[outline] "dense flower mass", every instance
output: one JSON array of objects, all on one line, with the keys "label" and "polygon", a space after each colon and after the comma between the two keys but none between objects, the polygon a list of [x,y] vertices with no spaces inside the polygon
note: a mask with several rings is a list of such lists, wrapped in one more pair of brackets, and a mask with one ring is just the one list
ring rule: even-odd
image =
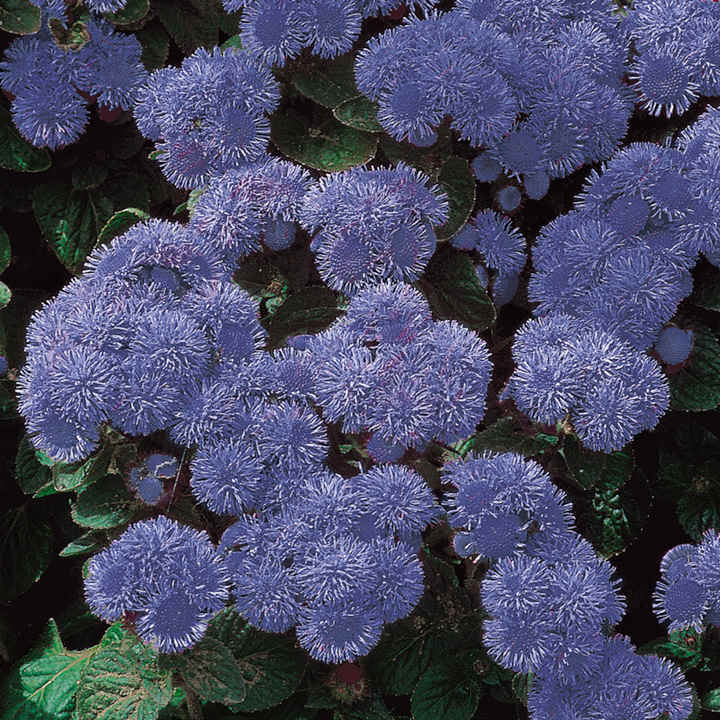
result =
[{"label": "dense flower mass", "polygon": [[267,115],[277,107],[279,100],[279,88],[270,71],[244,53],[236,53],[231,49],[224,52],[218,48],[210,51],[201,48],[185,59],[179,68],[165,68],[155,71],[140,92],[134,110],[138,127],[145,136],[156,141],[161,166],[168,179],[179,187],[193,188],[204,183],[214,174],[237,169],[264,156],[269,138],[270,127]]},{"label": "dense flower mass", "polygon": [[579,438],[590,449],[609,452],[623,448],[637,433],[653,428],[669,406],[669,390],[667,381],[657,362],[612,333],[592,324],[582,325],[568,315],[556,314],[526,322],[516,334],[512,352],[517,367],[506,390],[518,407],[532,419],[543,424],[554,424],[566,418],[570,419]]},{"label": "dense flower mass", "polygon": [[655,613],[660,620],[669,622],[669,631],[691,628],[700,631],[705,625],[720,625],[720,538],[715,530],[710,529],[705,532],[699,545],[683,544],[671,548],[663,557],[660,566],[661,576],[653,596],[653,602]]},{"label": "dense flower mass", "polygon": [[89,20],[86,27],[90,38],[79,50],[64,50],[58,47],[46,27],[38,34],[19,37],[11,43],[0,66],[0,87],[14,96],[11,108],[13,119],[20,133],[33,145],[55,149],[76,142],[88,123],[87,96],[95,97],[99,106],[129,110],[139,96],[140,87],[146,82],[148,74],[141,62],[141,45],[134,36],[115,32],[111,25],[101,20]]},{"label": "dense flower mass", "polygon": [[454,528],[462,529],[454,538],[455,551],[461,556],[480,555],[493,559],[507,557],[525,547],[530,540],[535,543],[559,534],[570,527],[571,514],[563,493],[556,488],[539,464],[512,453],[495,454],[485,453],[479,456],[447,464],[443,470],[443,480],[456,488],[446,501],[449,508],[449,521]]},{"label": "dense flower mass", "polygon": [[131,526],[106,549],[94,556],[89,564],[85,581],[85,598],[93,612],[109,622],[131,615],[135,618],[137,632],[144,641],[164,652],[180,652],[192,646],[202,638],[212,616],[224,607],[229,597],[228,575],[224,562],[205,532],[192,529],[161,516]]},{"label": "dense flower mass", "polygon": [[[281,66],[296,56],[305,48],[322,58],[330,58],[346,53],[351,50],[360,33],[363,19],[380,13],[388,13],[402,4],[396,0],[279,0],[223,0],[223,5],[228,12],[242,11],[240,26],[240,36],[245,49],[268,64]],[[415,0],[411,3],[419,9],[427,10],[434,4],[434,0]]]},{"label": "dense flower mass", "polygon": [[448,217],[448,204],[446,196],[423,173],[400,162],[394,169],[375,169],[355,168],[323,178],[306,196],[301,213],[301,221],[308,231],[315,234],[310,247],[315,254],[319,272],[329,287],[350,293],[367,283],[377,283],[383,280],[412,281],[419,278],[435,249],[437,240],[433,227],[444,223]]},{"label": "dense flower mass", "polygon": [[[534,2],[460,2],[454,11],[421,19],[412,16],[401,26],[371,39],[358,55],[355,68],[359,90],[379,104],[378,120],[394,138],[422,146],[434,144],[438,127],[449,115],[452,129],[473,145],[486,148],[485,157],[510,174],[531,181],[528,193],[532,198],[544,195],[550,177],[564,177],[583,164],[607,158],[624,137],[633,102],[622,82],[627,52],[625,36],[609,4],[554,2],[539,10]],[[518,189],[508,187],[497,200],[505,211],[512,211],[521,200]],[[495,179],[488,166],[477,178]]]}]

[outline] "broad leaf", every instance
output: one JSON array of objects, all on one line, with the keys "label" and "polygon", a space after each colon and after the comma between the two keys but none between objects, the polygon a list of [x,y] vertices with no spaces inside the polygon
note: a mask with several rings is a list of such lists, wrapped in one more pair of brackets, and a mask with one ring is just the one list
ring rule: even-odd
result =
[{"label": "broad leaf", "polygon": [[12,298],[12,292],[8,286],[4,282],[0,281],[0,310],[7,306],[10,302]]},{"label": "broad leaf", "polygon": [[143,210],[136,208],[126,208],[115,213],[110,217],[100,231],[97,238],[97,245],[103,245],[107,244],[114,238],[122,234],[135,224],[149,218],[149,214]]},{"label": "broad leaf", "polygon": [[276,147],[285,155],[305,166],[326,172],[336,172],[362,165],[372,159],[376,153],[377,139],[375,135],[357,130],[342,124],[329,115],[311,126],[298,114],[289,110],[274,115],[271,120],[271,138]]},{"label": "broad leaf", "polygon": [[365,132],[382,132],[383,128],[379,123],[377,119],[377,105],[364,96],[360,95],[341,103],[333,109],[333,116],[343,124]]},{"label": "broad leaf", "polygon": [[293,73],[292,81],[298,91],[315,102],[331,110],[359,95],[354,78],[354,55],[344,55],[330,61],[324,61],[317,59],[311,67]]},{"label": "broad leaf", "polygon": [[116,25],[128,25],[142,20],[148,13],[150,6],[149,0],[127,0],[125,7],[113,13],[109,13],[105,14],[106,19]]},{"label": "broad leaf", "polygon": [[21,35],[34,34],[40,29],[42,14],[40,8],[26,0],[0,0],[0,29],[10,33]]},{"label": "broad leaf", "polygon": [[720,467],[716,460],[711,460],[693,467],[691,478],[681,498],[677,501],[676,510],[679,521],[686,533],[696,542],[700,540],[704,531],[711,528],[720,531]]},{"label": "broad leaf", "polygon": [[704,694],[702,698],[702,706],[704,710],[712,712],[720,712],[720,688],[715,688]]},{"label": "broad leaf", "polygon": [[245,698],[245,681],[239,665],[230,649],[221,641],[213,637],[205,637],[187,652],[164,657],[161,665],[179,673],[187,685],[201,700],[220,703],[227,706],[236,705],[243,702]]},{"label": "broad leaf", "polygon": [[175,42],[185,55],[190,55],[199,47],[211,48],[217,45],[219,40],[219,30],[216,17],[201,16],[191,4],[180,0],[153,0],[153,8],[164,27]]},{"label": "broad leaf", "polygon": [[[21,136],[13,124],[10,114],[5,108],[0,107],[0,167],[17,172],[32,173],[41,172],[50,168],[51,162],[49,153],[44,149],[34,147]],[[2,7],[2,0],[0,0],[0,7]]]},{"label": "broad leaf", "polygon": [[112,451],[109,447],[105,447],[84,462],[71,464],[57,463],[52,468],[53,487],[59,492],[66,492],[85,488],[105,475],[111,459]]},{"label": "broad leaf", "polygon": [[245,683],[246,695],[244,701],[230,707],[233,712],[254,712],[267,709],[279,704],[295,692],[304,674],[307,657],[304,651],[296,646],[293,638],[276,634],[265,633],[250,627],[233,609],[227,609],[218,614],[212,621],[207,633],[207,637],[216,639],[231,650],[238,664]]},{"label": "broad leaf", "polygon": [[522,423],[514,418],[506,417],[496,421],[484,430],[460,442],[456,443],[453,447],[461,456],[465,456],[468,452],[473,451],[479,453],[486,451],[499,452],[514,452],[529,458],[549,453],[554,452],[559,442],[557,436],[541,433],[537,427],[527,423]]},{"label": "broad leaf", "polygon": [[161,670],[158,665],[157,653],[129,633],[124,633],[122,640],[105,645],[94,654],[83,675],[77,691],[77,710],[78,720],[152,720],[157,717],[161,708],[168,704],[172,696],[171,674]]},{"label": "broad leaf", "polygon": [[483,654],[479,651],[468,651],[461,656],[453,658],[445,664],[432,664],[421,676],[413,692],[411,700],[412,715],[415,720],[434,720],[439,717],[445,720],[470,720],[476,711],[483,689],[478,677],[473,668],[475,661]]},{"label": "broad leaf", "polygon": [[694,345],[686,366],[669,378],[671,393],[671,405],[673,409],[689,411],[699,411],[712,410],[720,404],[720,345],[712,330],[697,324],[693,327],[694,337]]},{"label": "broad leaf", "polygon": [[465,224],[470,216],[475,202],[476,182],[468,161],[456,156],[452,156],[443,164],[438,176],[438,183],[449,199],[449,217],[447,223],[435,229],[438,239],[446,240],[454,236]]},{"label": "broad leaf", "polygon": [[94,247],[100,230],[112,213],[112,203],[96,189],[88,190],[76,190],[66,183],[40,184],[33,193],[33,211],[43,234],[60,261],[72,273],[79,274],[87,256]]},{"label": "broad leaf", "polygon": [[138,506],[137,502],[127,489],[121,478],[116,475],[108,475],[78,493],[76,501],[71,505],[71,512],[73,520],[82,527],[98,529],[105,529],[115,527],[130,520]]},{"label": "broad leaf", "polygon": [[34,448],[27,435],[20,440],[15,460],[15,477],[22,490],[28,495],[32,495],[45,486],[51,484],[52,478],[51,472],[48,466],[40,462],[39,458],[40,452]]},{"label": "broad leaf", "polygon": [[279,306],[271,316],[263,319],[263,323],[268,333],[268,349],[278,348],[287,338],[297,334],[311,333],[318,332],[328,327],[342,312],[338,305],[337,296],[330,289],[320,286],[310,286],[299,292],[293,293]]},{"label": "broad leaf", "polygon": [[633,453],[630,447],[623,450],[610,453],[595,452],[584,448],[576,437],[571,435],[566,435],[560,452],[566,462],[568,470],[578,485],[585,489],[591,488],[601,483],[610,483],[615,487],[621,487],[631,476],[634,465]]},{"label": "broad leaf", "polygon": [[154,20],[135,33],[136,38],[140,42],[142,49],[141,59],[145,67],[149,71],[153,71],[166,65],[169,53],[169,48],[170,38],[159,21]]},{"label": "broad leaf", "polygon": [[474,267],[468,255],[447,245],[442,245],[436,250],[418,284],[428,299],[434,315],[437,319],[455,319],[477,332],[481,332],[494,323],[496,315],[494,306],[480,282]]},{"label": "broad leaf", "polygon": [[8,675],[0,687],[0,720],[71,720],[75,706],[75,695],[80,678],[95,650],[91,648],[80,652],[67,651],[63,646],[55,621],[51,619],[37,644]]},{"label": "broad leaf", "polygon": [[8,602],[23,594],[39,579],[46,569],[50,561],[53,545],[53,534],[47,523],[33,516],[32,508],[29,504],[5,511],[0,517],[0,581],[0,602]]},{"label": "broad leaf", "polygon": [[94,553],[102,548],[104,538],[102,534],[96,531],[87,531],[64,547],[59,554],[60,557],[74,557]]}]

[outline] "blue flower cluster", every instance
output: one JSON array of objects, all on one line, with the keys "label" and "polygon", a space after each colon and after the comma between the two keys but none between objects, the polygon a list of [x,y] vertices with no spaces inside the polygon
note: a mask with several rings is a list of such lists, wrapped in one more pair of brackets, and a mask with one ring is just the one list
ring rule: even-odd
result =
[{"label": "blue flower cluster", "polygon": [[653,596],[655,614],[662,621],[669,621],[669,631],[691,628],[700,632],[705,625],[720,625],[720,537],[715,529],[706,530],[699,544],[681,544],[670,549],[661,560],[661,576]]},{"label": "blue flower cluster", "polygon": [[626,30],[632,40],[636,54],[630,67],[630,78],[639,97],[640,107],[653,115],[683,114],[699,96],[720,96],[720,9],[716,2],[697,2],[693,0],[643,0],[634,4],[625,22]]},{"label": "blue flower cluster", "polygon": [[610,452],[621,449],[638,433],[653,428],[669,407],[669,389],[666,378],[656,361],[610,332],[590,323],[583,324],[573,317],[560,313],[527,321],[517,332],[513,346],[513,356],[516,366],[506,391],[514,400],[517,407],[535,421],[545,424],[554,424],[566,418],[570,419],[576,433],[584,445],[593,450]]},{"label": "blue flower cluster", "polygon": [[360,291],[352,298],[345,315],[327,330],[308,339],[306,352],[310,355],[316,379],[316,396],[326,422],[341,422],[345,433],[372,433],[370,453],[379,462],[397,460],[409,446],[421,452],[432,439],[451,443],[472,433],[484,416],[487,391],[492,368],[486,343],[474,333],[455,321],[433,322],[427,302],[420,293],[408,285],[384,283]]},{"label": "blue flower cluster", "polygon": [[482,582],[481,599],[488,616],[483,625],[483,641],[491,657],[504,667],[519,673],[533,673],[527,703],[532,720],[551,720],[560,717],[605,720],[612,717],[651,718],[667,712],[671,720],[684,720],[692,709],[692,694],[679,668],[654,656],[638,656],[627,639],[620,636],[608,637],[608,633],[623,617],[625,606],[612,565],[596,555],[590,544],[571,529],[571,518],[564,494],[556,489],[538,464],[513,453],[487,454],[448,464],[442,474],[456,489],[448,498],[450,525],[461,530],[455,537],[455,546],[461,556],[487,556],[493,563]]},{"label": "blue flower cluster", "polygon": [[[494,272],[492,294],[495,305],[499,307],[510,301],[518,288],[520,273],[526,262],[526,241],[523,235],[512,225],[508,219],[489,209],[480,212],[465,225],[450,241],[452,245],[461,250],[478,252],[485,266]],[[485,287],[488,282],[482,282]]]},{"label": "blue flower cluster", "polygon": [[305,197],[315,182],[306,170],[290,162],[268,157],[255,163],[212,177],[194,207],[188,229],[196,236],[199,247],[222,252],[227,266],[232,267],[241,259],[265,247],[276,252],[291,246],[295,239],[296,227]]},{"label": "blue flower cluster", "polygon": [[[102,423],[108,423],[130,435],[145,435],[165,428],[182,444],[191,444],[203,431],[204,403],[211,372],[221,366],[240,363],[264,344],[264,332],[258,323],[255,302],[233,282],[217,254],[200,253],[192,236],[179,224],[153,220],[139,224],[89,256],[86,270],[34,316],[27,330],[27,360],[19,377],[18,388],[21,410],[36,444],[57,460],[71,462],[84,458],[96,448]],[[241,400],[231,397],[228,390],[224,399],[227,424],[232,422],[232,410],[244,407]]]},{"label": "blue flower cluster", "polygon": [[159,162],[167,178],[180,188],[194,188],[206,182],[212,175],[239,168],[262,157],[265,153],[270,133],[268,115],[277,107],[279,100],[279,86],[269,69],[243,53],[216,48],[211,51],[200,48],[184,60],[179,68],[163,68],[152,73],[147,84],[141,88],[134,109],[137,126],[145,137],[158,141]]},{"label": "blue flower cluster", "polygon": [[331,288],[351,294],[367,283],[377,283],[384,280],[413,281],[421,275],[436,247],[437,240],[433,227],[443,224],[448,219],[448,203],[446,195],[433,185],[425,174],[400,162],[394,169],[375,169],[357,168],[323,177],[307,194],[300,215],[301,222],[309,232],[315,233],[309,248],[315,253],[318,269],[323,279]]},{"label": "blue flower cluster", "polygon": [[257,627],[272,632],[282,632],[294,626],[300,643],[316,659],[333,663],[351,661],[368,652],[378,641],[384,624],[409,615],[424,593],[423,572],[417,554],[422,530],[439,515],[439,507],[424,480],[415,471],[403,466],[379,465],[367,472],[348,479],[324,470],[293,474],[293,493],[279,510],[241,518],[224,533],[222,545],[228,552],[226,561],[235,588],[234,594],[239,612]]},{"label": "blue flower cluster", "polygon": [[88,122],[87,96],[95,97],[100,106],[129,110],[139,95],[140,89],[147,80],[148,74],[141,62],[141,45],[133,35],[115,32],[111,25],[101,20],[91,20],[86,25],[91,39],[77,51],[65,51],[58,47],[45,26],[38,34],[19,37],[10,44],[0,65],[0,86],[14,96],[11,108],[13,120],[21,134],[34,145],[54,149],[73,143],[80,137]]},{"label": "blue flower cluster", "polygon": [[[363,19],[393,10],[400,4],[399,0],[223,0],[223,5],[228,12],[243,10],[240,25],[240,36],[244,49],[271,65],[281,66],[307,48],[314,54],[324,58],[330,58],[349,52],[360,34]],[[413,4],[424,10],[431,8],[435,0],[414,0]]]},{"label": "blue flower cluster", "polygon": [[486,148],[486,158],[511,175],[525,178],[533,197],[542,197],[550,179],[564,177],[584,164],[609,157],[625,135],[633,105],[632,94],[623,84],[628,44],[609,2],[576,3],[560,0],[538,6],[533,0],[462,0],[451,13],[433,14],[422,20],[412,16],[403,24],[371,39],[358,54],[355,67],[358,89],[379,105],[378,120],[392,137],[426,147],[437,141],[437,128],[449,115],[452,129],[473,145]]},{"label": "blue flower cluster", "polygon": [[106,549],[95,555],[89,562],[85,582],[85,595],[88,605],[94,613],[108,622],[120,619],[132,620],[141,639],[164,652],[180,652],[192,646],[202,638],[212,617],[225,606],[229,598],[229,576],[222,557],[210,540],[206,532],[189,528],[163,516],[133,524]]},{"label": "blue flower cluster", "polygon": [[479,456],[474,456],[446,464],[442,471],[443,481],[456,488],[447,497],[448,519],[453,528],[463,530],[455,535],[454,548],[461,557],[476,555],[495,560],[513,555],[527,546],[553,538],[571,527],[572,514],[564,493],[557,488],[539,464],[514,453],[484,453]]},{"label": "blue flower cluster", "polygon": [[[65,19],[68,3],[64,0],[28,0],[34,5],[40,8],[50,18]],[[127,0],[84,0],[85,6],[91,11],[97,13],[109,13],[116,12],[124,8],[127,4]]]}]

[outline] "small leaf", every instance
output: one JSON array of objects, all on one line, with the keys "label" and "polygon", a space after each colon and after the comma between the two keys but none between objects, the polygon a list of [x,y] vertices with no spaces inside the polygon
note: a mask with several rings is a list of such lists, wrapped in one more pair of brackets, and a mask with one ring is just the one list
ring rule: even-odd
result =
[{"label": "small leaf", "polygon": [[87,531],[71,542],[62,549],[59,554],[60,557],[74,557],[94,553],[103,547],[103,538],[102,534],[95,531]]},{"label": "small leaf", "polygon": [[21,507],[11,509],[0,515],[0,572],[0,602],[7,602],[25,593],[41,576],[47,568],[52,554],[53,536],[51,529],[46,523],[31,516],[31,508],[26,505]]},{"label": "small leaf", "polygon": [[64,51],[77,51],[84,47],[91,39],[90,33],[85,23],[80,20],[69,25],[57,18],[51,18],[48,23],[51,33],[56,45]]},{"label": "small leaf", "polygon": [[377,120],[377,105],[361,94],[341,103],[333,109],[333,116],[339,121],[345,125],[362,131],[371,132],[383,132],[383,128]]},{"label": "small leaf", "polygon": [[315,102],[331,110],[345,102],[359,96],[354,77],[354,55],[343,55],[331,61],[316,60],[312,67],[293,73],[293,83],[298,91]]},{"label": "small leaf", "polygon": [[171,675],[158,667],[157,653],[140,642],[136,637],[126,632],[120,641],[107,644],[96,652],[90,661],[81,679],[77,692],[77,710],[78,720],[151,720],[158,717],[159,710],[169,703],[172,696]]},{"label": "small leaf", "polygon": [[188,686],[201,700],[220,703],[227,706],[242,703],[245,698],[245,682],[239,666],[231,650],[221,641],[212,637],[205,637],[191,649],[175,656],[167,656],[162,664],[179,673]]},{"label": "small leaf", "polygon": [[21,35],[34,34],[40,29],[41,23],[42,13],[39,7],[30,3],[29,0],[0,0],[0,29],[10,33]]},{"label": "small leaf", "polygon": [[12,298],[12,292],[8,286],[4,282],[0,281],[0,309],[5,308],[10,302]]},{"label": "small leaf", "polygon": [[97,238],[97,246],[109,244],[112,239],[122,234],[135,224],[150,217],[148,213],[143,210],[136,208],[126,208],[115,213],[110,217],[100,231]]},{"label": "small leaf", "polygon": [[6,269],[10,263],[12,255],[10,240],[8,235],[4,228],[0,227],[0,273]]},{"label": "small leaf", "polygon": [[235,51],[239,51],[243,50],[240,34],[237,34],[232,36],[220,45],[220,48],[224,51],[229,49],[233,49]]},{"label": "small leaf", "polygon": [[268,333],[268,349],[278,348],[288,337],[298,334],[318,332],[328,327],[342,312],[338,305],[337,296],[330,289],[320,286],[310,286],[299,292],[293,293],[277,308],[273,315],[263,319],[263,323]]},{"label": "small leaf", "polygon": [[76,500],[71,506],[71,512],[73,520],[82,527],[98,529],[105,529],[118,526],[130,520],[139,505],[129,492],[119,476],[115,475],[108,475],[100,480],[79,492]]},{"label": "small leaf", "polygon": [[21,136],[13,124],[10,114],[5,108],[0,107],[0,167],[17,172],[32,173],[46,171],[51,165],[51,158],[46,149],[34,147]]},{"label": "small leaf", "polygon": [[696,324],[693,328],[694,336],[694,345],[686,366],[669,378],[671,393],[671,405],[673,409],[689,411],[699,411],[712,410],[720,404],[720,344],[712,331],[704,326]]},{"label": "small leaf", "polygon": [[307,657],[305,652],[296,646],[293,638],[276,634],[265,633],[250,627],[234,610],[228,609],[221,612],[213,619],[207,632],[207,637],[218,639],[231,650],[238,664],[245,683],[246,696],[244,701],[231,707],[232,712],[255,712],[269,708],[279,704],[295,692],[304,674]]},{"label": "small leaf", "polygon": [[291,111],[273,115],[271,122],[271,138],[276,147],[286,156],[308,167],[327,172],[337,172],[364,164],[375,156],[377,142],[376,136],[355,129],[342,124],[330,117],[320,122],[317,126],[309,127],[301,116]]},{"label": "small leaf", "polygon": [[703,709],[712,712],[720,712],[720,688],[715,688],[704,694],[702,698],[702,705]]},{"label": "small leaf", "polygon": [[498,420],[485,429],[465,440],[452,446],[463,456],[472,451],[479,453],[484,451],[501,452],[514,452],[529,458],[555,451],[558,437],[537,432],[533,426],[524,425],[512,417],[505,417]]},{"label": "small leaf", "polygon": [[75,695],[80,678],[95,650],[91,648],[80,652],[68,651],[63,647],[55,621],[51,619],[37,644],[8,675],[0,687],[0,720],[70,720],[75,706]]},{"label": "small leaf", "polygon": [[52,483],[52,479],[51,472],[48,467],[44,465],[39,461],[38,456],[39,451],[36,450],[30,441],[28,436],[24,435],[19,444],[15,460],[15,477],[22,490],[28,495],[32,495],[45,486]]},{"label": "small leaf", "polygon": [[447,245],[438,247],[419,282],[420,288],[425,294],[437,319],[455,319],[477,332],[481,332],[494,323],[496,315],[494,306],[480,282],[471,260],[466,254]]},{"label": "small leaf", "polygon": [[439,240],[446,240],[454,236],[465,224],[470,216],[475,203],[476,183],[473,173],[467,160],[453,155],[443,165],[438,176],[438,183],[440,187],[447,195],[449,199],[449,218],[447,222],[435,230]]},{"label": "small leaf", "polygon": [[135,33],[136,38],[140,42],[142,49],[141,59],[145,68],[150,72],[165,66],[168,58],[170,38],[159,21],[154,20]]},{"label": "small leaf", "polygon": [[433,664],[421,676],[412,694],[411,707],[414,720],[435,720],[439,718],[446,720],[470,720],[476,711],[483,692],[482,686],[474,675],[472,670],[475,658],[482,653],[471,651],[460,657],[450,658],[443,664]]},{"label": "small leaf", "polygon": [[116,25],[128,25],[142,20],[148,13],[150,6],[149,0],[127,0],[125,7],[113,13],[106,13],[105,18],[112,23]]}]

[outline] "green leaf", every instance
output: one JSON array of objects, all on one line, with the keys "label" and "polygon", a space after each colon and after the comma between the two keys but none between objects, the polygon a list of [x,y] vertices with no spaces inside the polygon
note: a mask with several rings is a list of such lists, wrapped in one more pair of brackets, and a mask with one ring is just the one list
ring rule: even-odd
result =
[{"label": "green leaf", "polygon": [[96,648],[77,652],[65,650],[60,638],[55,621],[51,619],[37,644],[8,675],[0,687],[0,720],[71,720],[75,704],[75,695],[80,678]]},{"label": "green leaf", "polygon": [[365,132],[382,132],[383,128],[377,120],[377,105],[362,94],[341,103],[333,109],[333,116],[343,124]]},{"label": "green leaf", "polygon": [[237,34],[232,36],[220,45],[220,48],[224,51],[230,49],[234,51],[242,51],[243,48],[240,35]]},{"label": "green leaf", "polygon": [[40,184],[33,193],[33,210],[37,221],[45,238],[59,259],[71,273],[79,274],[87,256],[95,246],[98,233],[112,212],[111,203],[96,190],[76,190],[66,183]]},{"label": "green leaf", "polygon": [[696,323],[693,328],[694,336],[694,345],[686,365],[677,373],[670,376],[669,381],[671,393],[671,405],[673,409],[689,411],[700,411],[711,410],[720,405],[720,345],[712,330]]},{"label": "green leaf", "polygon": [[686,533],[696,542],[700,540],[704,531],[711,528],[720,530],[720,475],[717,460],[711,460],[693,468],[691,480],[687,486],[681,498],[677,501],[676,508],[678,519]]},{"label": "green leaf", "polygon": [[47,22],[56,45],[64,51],[78,51],[90,41],[91,37],[86,23],[80,20],[68,25],[63,21],[58,18],[52,18]]},{"label": "green leaf", "polygon": [[17,172],[32,173],[46,171],[51,165],[51,158],[46,149],[34,147],[21,136],[13,124],[10,113],[4,108],[0,106],[0,167]]},{"label": "green leaf", "polygon": [[29,0],[0,0],[0,29],[10,33],[21,35],[34,34],[40,29],[42,14],[40,8],[30,3]]},{"label": "green leaf", "polygon": [[226,609],[215,616],[208,629],[206,636],[218,640],[231,650],[238,664],[245,683],[246,696],[243,702],[231,707],[232,712],[256,712],[278,705],[291,695],[298,687],[304,674],[307,655],[301,648],[296,647],[294,638],[275,634],[265,633],[250,627],[234,609]]},{"label": "green leaf", "polygon": [[82,527],[98,529],[105,529],[115,527],[130,520],[139,505],[129,492],[119,475],[108,475],[78,493],[76,501],[71,505],[71,512],[73,520]]},{"label": "green leaf", "polygon": [[357,702],[348,707],[338,707],[333,714],[333,720],[394,720],[393,716],[379,695],[373,693],[372,697]]},{"label": "green leaf", "polygon": [[441,189],[447,194],[449,201],[449,217],[447,223],[435,229],[439,240],[446,240],[454,236],[465,224],[470,216],[475,203],[476,189],[476,182],[473,173],[467,160],[453,155],[443,164],[438,176],[438,183]]},{"label": "green leaf", "polygon": [[271,138],[276,147],[286,156],[308,167],[327,172],[335,172],[362,165],[374,157],[378,140],[375,135],[357,130],[340,123],[330,116],[309,127],[303,117],[290,110],[275,115],[271,119]]},{"label": "green leaf", "polygon": [[170,38],[159,21],[154,20],[135,33],[136,38],[140,42],[142,49],[141,59],[145,67],[149,72],[164,67],[168,59]]},{"label": "green leaf", "polygon": [[338,299],[334,292],[323,286],[309,286],[298,292],[292,293],[287,298],[276,310],[273,315],[263,319],[263,324],[268,333],[268,349],[278,348],[288,337],[298,334],[318,332],[328,327],[342,312],[338,305]]},{"label": "green leaf", "polygon": [[693,630],[681,630],[669,633],[667,638],[663,637],[637,648],[639,654],[654,654],[671,659],[679,665],[685,672],[698,666],[702,663],[702,637]]},{"label": "green leaf", "polygon": [[104,536],[96,531],[87,531],[71,542],[62,549],[59,554],[60,557],[74,557],[93,553],[102,548]]},{"label": "green leaf", "polygon": [[71,177],[73,187],[77,190],[86,190],[100,186],[108,178],[108,170],[105,165],[97,163],[89,163],[73,168]]},{"label": "green leaf", "polygon": [[0,227],[0,273],[4,271],[7,268],[11,261],[12,255],[12,251],[9,237],[4,228]]},{"label": "green leaf", "polygon": [[4,282],[0,281],[0,310],[7,306],[10,302],[12,298],[12,292],[8,286]]},{"label": "green leaf", "polygon": [[170,702],[172,695],[171,673],[160,670],[158,664],[157,653],[129,633],[125,633],[121,640],[107,645],[96,652],[90,661],[81,679],[77,692],[77,710],[78,720],[154,720],[162,708]]},{"label": "green leaf", "polygon": [[45,486],[51,484],[52,478],[50,469],[41,463],[38,458],[38,452],[31,443],[27,434],[24,435],[19,444],[15,460],[15,477],[22,490],[27,494],[32,495]]},{"label": "green leaf", "polygon": [[53,545],[53,534],[49,526],[43,521],[32,516],[32,507],[25,505],[20,507],[11,509],[0,515],[0,573],[0,602],[8,602],[23,594],[42,576],[50,561]]},{"label": "green leaf", "polygon": [[216,17],[201,16],[191,4],[180,0],[153,0],[153,7],[159,19],[171,37],[185,55],[190,55],[199,47],[211,48],[217,45],[219,41],[219,30]]},{"label": "green leaf", "polygon": [[113,214],[107,221],[100,231],[97,238],[97,246],[108,244],[111,240],[127,231],[131,227],[137,223],[150,218],[149,214],[143,210],[136,208],[126,208]]},{"label": "green leaf", "polygon": [[421,676],[412,694],[411,707],[414,720],[435,720],[439,718],[446,720],[470,720],[476,711],[483,692],[482,686],[472,669],[475,661],[483,653],[470,651],[461,656],[453,658],[445,664],[432,664]]},{"label": "green leaf", "polygon": [[420,148],[408,142],[398,142],[386,134],[382,135],[380,139],[380,147],[382,151],[393,164],[404,162],[424,172],[430,176],[437,176],[442,166],[453,153],[452,136],[448,131],[441,129],[437,132],[439,136],[435,144],[428,148]]},{"label": "green leaf", "polygon": [[479,453],[484,451],[501,452],[514,452],[529,458],[538,456],[555,451],[558,441],[556,436],[539,433],[535,427],[511,417],[506,417],[498,420],[484,430],[453,446],[463,457],[470,451]]},{"label": "green leaf", "polygon": [[696,267],[693,273],[693,292],[690,298],[694,304],[705,309],[716,311],[720,311],[720,269],[709,263],[701,260]]},{"label": "green leaf", "polygon": [[227,706],[236,705],[244,701],[246,692],[244,678],[239,666],[231,650],[221,641],[213,637],[206,637],[185,653],[163,658],[162,665],[179,673],[188,686],[201,700],[220,703]]},{"label": "green leaf", "polygon": [[704,694],[702,698],[702,705],[703,709],[712,712],[720,712],[720,688],[715,688]]},{"label": "green leaf", "polygon": [[86,461],[72,464],[56,463],[52,469],[53,487],[59,492],[66,492],[85,488],[105,475],[111,459],[112,451],[109,447],[105,447]]},{"label": "green leaf", "polygon": [[345,102],[357,97],[359,93],[355,84],[354,73],[354,55],[343,55],[333,60],[329,61],[316,60],[312,66],[293,73],[292,81],[298,91],[315,102],[332,110]]},{"label": "green leaf", "polygon": [[494,323],[496,315],[494,307],[484,288],[480,283],[473,264],[468,255],[446,244],[438,247],[419,282],[420,289],[424,292],[437,319],[455,319],[477,332],[481,332]]},{"label": "green leaf", "polygon": [[630,478],[634,465],[633,453],[631,448],[611,453],[594,452],[583,447],[578,439],[571,435],[566,435],[560,452],[566,462],[567,467],[572,477],[582,488],[587,489],[594,487],[602,483],[610,483],[614,486],[619,488]]},{"label": "green leaf", "polygon": [[118,25],[128,25],[142,20],[148,13],[150,6],[149,0],[127,0],[125,7],[113,13],[106,13],[105,18],[112,23]]}]

